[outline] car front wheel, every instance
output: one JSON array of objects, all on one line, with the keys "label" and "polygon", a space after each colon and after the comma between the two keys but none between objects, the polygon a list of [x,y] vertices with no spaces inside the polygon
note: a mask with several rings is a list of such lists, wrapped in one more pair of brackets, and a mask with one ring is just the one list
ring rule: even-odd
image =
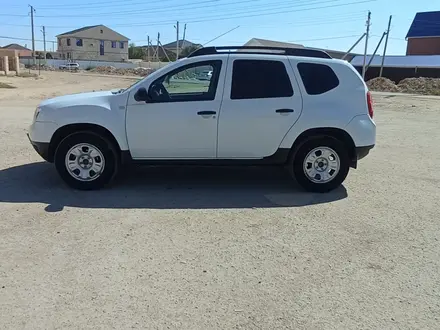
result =
[{"label": "car front wheel", "polygon": [[293,174],[296,180],[305,190],[313,192],[327,192],[336,188],[342,184],[349,172],[349,157],[345,145],[338,140],[331,137],[320,137],[313,138],[305,142],[300,146],[295,155],[292,166]]},{"label": "car front wheel", "polygon": [[70,135],[61,142],[56,151],[55,158],[55,165],[58,172],[64,181],[70,186],[76,189],[85,190],[89,190],[98,189],[109,183],[116,175],[118,168],[118,155],[113,145],[106,139],[92,132],[79,132]]}]

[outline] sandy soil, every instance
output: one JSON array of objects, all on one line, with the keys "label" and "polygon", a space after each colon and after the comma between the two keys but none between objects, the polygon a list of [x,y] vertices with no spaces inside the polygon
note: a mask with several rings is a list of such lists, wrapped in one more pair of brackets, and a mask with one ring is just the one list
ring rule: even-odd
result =
[{"label": "sandy soil", "polygon": [[439,98],[375,93],[378,144],[371,154],[351,171],[344,186],[329,194],[319,195],[304,193],[292,184],[284,172],[272,169],[141,169],[126,174],[110,189],[94,192],[78,192],[66,188],[51,165],[41,161],[28,142],[25,134],[38,98],[69,92],[127,86],[130,81],[120,77],[94,77],[49,72],[44,79],[35,81],[6,78],[20,88],[0,91],[0,249],[0,329],[373,329],[438,329],[440,314],[440,198]]}]

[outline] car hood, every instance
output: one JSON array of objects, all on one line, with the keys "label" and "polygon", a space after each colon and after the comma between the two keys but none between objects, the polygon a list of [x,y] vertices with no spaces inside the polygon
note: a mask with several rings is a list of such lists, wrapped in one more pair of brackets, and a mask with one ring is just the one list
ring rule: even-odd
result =
[{"label": "car hood", "polygon": [[61,96],[45,100],[39,104],[39,107],[61,107],[83,105],[95,105],[104,103],[108,103],[109,98],[114,95],[112,91],[101,91],[97,92],[82,93],[62,96]]}]

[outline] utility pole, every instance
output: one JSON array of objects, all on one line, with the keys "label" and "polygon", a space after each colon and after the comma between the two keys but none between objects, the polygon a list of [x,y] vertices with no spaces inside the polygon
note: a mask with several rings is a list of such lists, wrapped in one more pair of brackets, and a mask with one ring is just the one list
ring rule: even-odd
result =
[{"label": "utility pole", "polygon": [[386,53],[387,47],[390,31],[391,24],[392,20],[392,14],[389,18],[388,28],[387,29],[385,43],[384,47],[384,51],[382,57],[381,69],[380,70],[379,77],[382,77],[384,64]]},{"label": "utility pole", "polygon": [[166,51],[161,43],[159,41],[159,44],[162,50],[163,50],[168,61],[168,62],[172,62],[171,61]]},{"label": "utility pole", "polygon": [[352,46],[342,58],[343,61],[350,53],[359,43],[366,35],[366,33],[364,33]]},{"label": "utility pole", "polygon": [[32,40],[32,54],[33,62],[34,66],[36,64],[35,57],[35,45],[34,28],[34,14],[35,10],[33,6],[31,5],[29,5],[30,9],[31,18],[31,22]]},{"label": "utility pole", "polygon": [[148,35],[147,36],[147,62],[150,63],[150,39]]},{"label": "utility pole", "polygon": [[366,71],[368,70],[370,66],[373,61],[376,54],[383,40],[386,35],[386,32],[384,32],[379,42],[370,59],[366,67]]},{"label": "utility pole", "polygon": [[182,47],[181,47],[183,51],[183,48],[185,48],[186,32],[186,29],[187,25],[185,22],[183,36]]},{"label": "utility pole", "polygon": [[179,58],[179,21],[177,21],[176,25],[175,29],[176,28],[177,37],[176,42],[176,60],[180,59]]},{"label": "utility pole", "polygon": [[44,50],[44,59],[46,59],[46,35],[45,26],[42,26],[42,30],[41,31],[43,34]]},{"label": "utility pole", "polygon": [[157,58],[157,62],[161,61],[160,60],[159,51],[159,46],[160,40],[159,42],[160,38],[160,33],[158,33],[157,42],[156,54]]},{"label": "utility pole", "polygon": [[371,13],[369,10],[366,26],[367,24],[366,34],[365,47],[363,64],[362,75],[362,76],[365,81],[366,65],[366,59],[368,48],[368,44],[369,36],[371,21]]}]

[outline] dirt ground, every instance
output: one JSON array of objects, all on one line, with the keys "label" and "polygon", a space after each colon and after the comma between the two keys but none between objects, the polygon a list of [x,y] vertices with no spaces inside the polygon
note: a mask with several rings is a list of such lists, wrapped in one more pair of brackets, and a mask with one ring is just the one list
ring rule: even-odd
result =
[{"label": "dirt ground", "polygon": [[[25,78],[13,76],[6,77],[0,75],[0,82],[6,83],[15,87],[13,90],[8,90],[0,89],[0,102],[5,101],[12,101],[27,104],[33,104],[37,105],[41,100],[61,95],[90,91],[108,90],[113,89],[125,88],[136,82],[141,77],[112,76],[108,76],[91,73],[76,73],[45,71],[41,71],[41,75],[36,78]],[[38,73],[38,71],[30,71],[33,73]]]},{"label": "dirt ground", "polygon": [[318,195],[303,192],[291,182],[285,173],[275,169],[144,168],[125,174],[112,188],[93,192],[73,191],[64,185],[51,164],[44,163],[31,147],[25,134],[39,99],[65,93],[123,87],[135,81],[119,77],[104,77],[47,72],[40,81],[1,77],[0,81],[13,83],[17,88],[0,91],[0,329],[366,329],[438,329],[440,314],[440,170],[440,132],[439,128],[440,98],[389,94],[375,94],[375,116],[378,126],[377,147],[349,175],[343,187],[329,194]]}]

